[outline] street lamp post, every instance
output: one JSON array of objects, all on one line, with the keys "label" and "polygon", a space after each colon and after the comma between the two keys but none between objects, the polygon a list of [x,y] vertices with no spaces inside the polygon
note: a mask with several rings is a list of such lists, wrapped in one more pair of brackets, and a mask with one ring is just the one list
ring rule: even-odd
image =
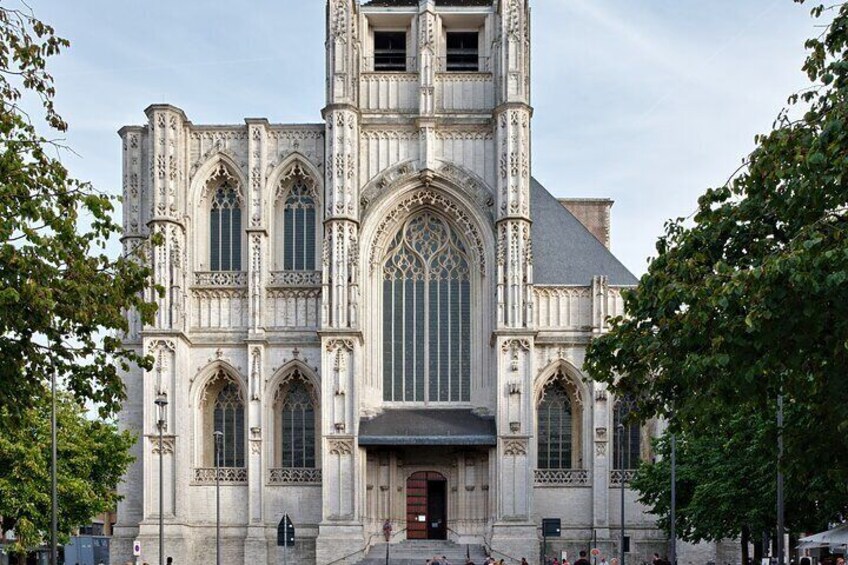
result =
[{"label": "street lamp post", "polygon": [[214,431],[215,457],[215,474],[216,496],[216,565],[221,565],[220,529],[220,448],[219,444],[221,443],[224,435],[222,431],[218,430]]},{"label": "street lamp post", "polygon": [[783,436],[784,416],[783,397],[782,390],[777,399],[777,430],[778,452],[777,479],[777,555],[779,565],[784,565],[785,561],[784,536],[784,478],[782,466],[783,464]]},{"label": "street lamp post", "polygon": [[623,440],[625,425],[620,422],[617,428],[618,433],[619,455],[620,483],[620,496],[621,500],[620,517],[620,565],[625,565],[625,549],[624,545],[625,541],[625,482],[624,459]]},{"label": "street lamp post", "polygon": [[670,545],[669,556],[671,565],[676,565],[676,437],[673,433],[671,436],[671,452],[670,457],[671,461],[671,490],[670,519]]},{"label": "street lamp post", "polygon": [[164,550],[164,488],[163,455],[163,434],[166,424],[166,409],[168,402],[167,397],[164,393],[160,393],[157,397],[155,401],[157,408],[158,446],[159,454],[159,565],[165,565]]},{"label": "street lamp post", "polygon": [[57,481],[57,430],[56,385],[56,370],[54,366],[51,376],[51,394],[52,398],[51,419],[51,546],[50,553],[51,565],[58,565],[57,547],[58,525],[58,504]]}]

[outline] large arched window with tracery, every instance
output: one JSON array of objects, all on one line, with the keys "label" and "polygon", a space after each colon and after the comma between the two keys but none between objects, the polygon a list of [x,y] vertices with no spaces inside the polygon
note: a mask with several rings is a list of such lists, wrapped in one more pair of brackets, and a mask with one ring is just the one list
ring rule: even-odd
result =
[{"label": "large arched window with tracery", "polygon": [[471,324],[471,285],[468,255],[462,242],[446,221],[432,212],[425,211],[408,218],[390,245],[383,266],[383,370],[384,400],[403,402],[466,402],[470,400]]},{"label": "large arched window with tracery", "polygon": [[210,267],[212,271],[241,271],[241,244],[242,222],[241,207],[236,189],[227,179],[216,188],[212,201],[210,211],[210,228],[209,232],[210,240]]},{"label": "large arched window with tracery", "polygon": [[316,216],[315,203],[310,190],[303,179],[297,179],[294,183],[285,200],[282,218],[282,228],[283,270],[313,270],[315,266],[315,230]]},{"label": "large arched window with tracery", "polygon": [[574,415],[571,403],[571,398],[565,386],[565,380],[559,375],[545,387],[538,409],[538,469],[569,469],[573,468],[574,434]]},{"label": "large arched window with tracery", "polygon": [[[202,423],[200,432],[202,439],[201,466],[211,468],[217,466],[224,468],[245,468],[245,445],[246,439],[245,416],[245,405],[243,391],[237,379],[221,368],[208,382],[201,397]],[[221,432],[221,436],[216,445],[215,432]]]},{"label": "large arched window with tracery", "polygon": [[299,371],[294,371],[281,387],[277,397],[278,433],[278,466],[285,468],[316,468],[316,427],[317,419],[316,400],[312,388]]},{"label": "large arched window with tracery", "polygon": [[613,468],[619,470],[632,470],[638,468],[641,457],[641,427],[639,422],[630,416],[635,407],[635,403],[632,398],[626,397],[615,401],[613,417],[613,451],[614,455],[613,462]]},{"label": "large arched window with tracery", "polygon": [[214,410],[214,429],[223,433],[218,447],[219,459],[219,466],[226,467],[245,467],[244,449],[245,445],[244,406],[240,389],[235,383],[229,382],[220,391],[216,399]]}]

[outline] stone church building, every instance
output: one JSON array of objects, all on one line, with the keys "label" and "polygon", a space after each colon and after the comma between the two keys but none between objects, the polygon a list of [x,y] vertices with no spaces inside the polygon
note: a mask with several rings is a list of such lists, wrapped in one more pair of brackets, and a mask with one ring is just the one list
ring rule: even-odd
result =
[{"label": "stone church building", "polygon": [[[287,513],[296,528],[296,547],[286,555],[290,564],[357,563],[381,537],[385,519],[393,524],[392,544],[441,539],[484,547],[496,557],[539,560],[542,518],[561,518],[562,534],[548,552],[599,547],[612,558],[623,541],[633,564],[666,550],[666,540],[626,486],[639,460],[651,457],[649,438],[659,432],[657,424],[617,426],[628,406],[588,378],[582,367],[586,346],[622,308],[621,290],[638,282],[610,252],[610,200],[557,199],[531,175],[530,10],[525,0],[329,0],[326,13],[326,99],[320,124],[274,124],[259,118],[232,125],[195,125],[180,108],[162,104],[147,107],[145,125],[122,127],[124,186],[124,248],[128,253],[157,233],[164,243],[145,250],[161,293],[150,296],[159,306],[154,324],[142,328],[131,314],[127,343],[153,358],[153,369],[125,374],[128,397],[120,424],[139,435],[134,461],[122,486],[111,562],[132,560],[132,540],[142,543],[142,561],[158,565],[159,508],[163,509],[166,552],[178,564],[215,563],[216,491],[220,496],[221,563],[252,565],[283,563],[276,527]],[[625,540],[619,536],[624,482]],[[164,436],[160,455],[158,432],[161,419]],[[169,402],[161,414],[155,399]]]}]

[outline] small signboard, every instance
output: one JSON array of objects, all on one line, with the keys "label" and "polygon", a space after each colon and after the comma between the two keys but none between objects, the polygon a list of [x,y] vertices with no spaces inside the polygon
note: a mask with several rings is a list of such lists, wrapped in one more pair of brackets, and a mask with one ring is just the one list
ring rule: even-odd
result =
[{"label": "small signboard", "polygon": [[137,557],[141,556],[141,546],[139,541],[138,540],[134,540],[133,545],[133,556]]},{"label": "small signboard", "polygon": [[547,518],[542,520],[543,537],[561,537],[561,520],[559,519]]}]

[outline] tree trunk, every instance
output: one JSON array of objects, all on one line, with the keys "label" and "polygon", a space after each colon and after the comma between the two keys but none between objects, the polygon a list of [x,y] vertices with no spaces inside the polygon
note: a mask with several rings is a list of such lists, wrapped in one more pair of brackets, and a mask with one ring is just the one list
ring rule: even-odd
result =
[{"label": "tree trunk", "polygon": [[747,526],[743,526],[741,533],[741,547],[742,565],[749,565],[749,560],[750,556],[749,552],[750,532],[750,528]]},{"label": "tree trunk", "polygon": [[754,540],[754,565],[759,565],[762,560],[764,552],[763,544],[762,540]]}]

